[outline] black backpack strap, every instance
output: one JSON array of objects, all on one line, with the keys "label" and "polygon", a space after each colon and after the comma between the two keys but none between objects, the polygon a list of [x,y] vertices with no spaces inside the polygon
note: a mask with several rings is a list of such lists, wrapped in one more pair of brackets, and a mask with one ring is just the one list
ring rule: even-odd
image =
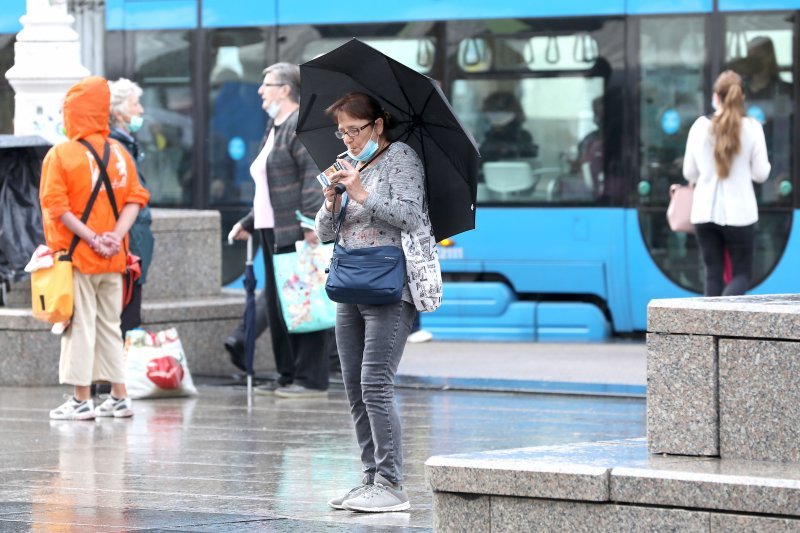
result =
[{"label": "black backpack strap", "polygon": [[79,139],[79,142],[85,146],[91,153],[95,159],[99,167],[100,173],[100,178],[98,182],[102,181],[104,183],[112,210],[116,220],[119,220],[119,211],[117,207],[112,185],[108,173],[107,168],[109,160],[110,148],[109,143],[105,141],[103,159],[101,160],[95,149],[84,139]]},{"label": "black backpack strap", "polygon": [[[89,216],[100,190],[104,183],[104,179],[100,178],[96,182],[89,200],[80,221],[85,225],[88,220]],[[72,256],[80,240],[80,238],[76,234],[73,239],[68,252],[65,256],[61,256],[60,260],[67,261],[71,261]],[[110,153],[108,144],[106,143],[104,150],[104,161],[108,161]],[[96,153],[89,143],[82,139],[79,139],[79,142],[91,149],[97,158]],[[101,165],[102,170],[101,175],[105,168],[105,165]]]}]

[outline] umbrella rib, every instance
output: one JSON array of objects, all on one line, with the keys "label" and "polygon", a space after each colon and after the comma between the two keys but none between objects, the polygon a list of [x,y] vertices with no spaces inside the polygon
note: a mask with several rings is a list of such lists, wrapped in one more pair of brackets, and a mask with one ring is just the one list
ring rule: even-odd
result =
[{"label": "umbrella rib", "polygon": [[[439,149],[450,161],[452,165],[456,168],[458,168],[450,154],[438,141],[436,137],[428,130],[427,125],[422,124],[420,129],[424,131],[427,135]],[[469,183],[467,179],[459,172],[458,173],[459,175],[465,183]],[[420,145],[423,146],[423,152],[424,150],[424,144],[420,138]]]}]

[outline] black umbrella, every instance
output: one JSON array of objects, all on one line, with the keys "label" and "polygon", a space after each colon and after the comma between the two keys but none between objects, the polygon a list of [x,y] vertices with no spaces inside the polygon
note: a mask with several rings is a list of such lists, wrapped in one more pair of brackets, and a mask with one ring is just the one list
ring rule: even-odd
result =
[{"label": "black umbrella", "polygon": [[355,38],[337,49],[301,65],[301,98],[297,134],[319,167],[327,168],[344,149],[342,141],[334,137],[337,126],[324,110],[347,92],[355,91],[369,93],[380,101],[384,108],[400,122],[399,128],[389,132],[393,139],[408,143],[425,163],[427,195],[431,220],[436,239],[440,240],[475,227],[475,207],[479,153],[475,140],[457,118],[437,82],[407,67]]},{"label": "black umbrella", "polygon": [[247,243],[247,257],[244,280],[244,286],[246,293],[244,323],[244,342],[245,364],[247,376],[247,397],[248,407],[252,407],[252,388],[256,333],[255,317],[256,313],[255,291],[256,287],[256,281],[253,264],[253,238],[250,236]]}]

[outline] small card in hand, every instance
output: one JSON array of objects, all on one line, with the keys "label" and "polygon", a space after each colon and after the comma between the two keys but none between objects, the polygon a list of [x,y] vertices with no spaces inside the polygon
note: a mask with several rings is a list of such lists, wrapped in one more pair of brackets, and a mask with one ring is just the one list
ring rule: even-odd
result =
[{"label": "small card in hand", "polygon": [[324,188],[330,187],[330,182],[329,177],[338,171],[343,169],[344,167],[337,161],[317,176],[318,180]]}]

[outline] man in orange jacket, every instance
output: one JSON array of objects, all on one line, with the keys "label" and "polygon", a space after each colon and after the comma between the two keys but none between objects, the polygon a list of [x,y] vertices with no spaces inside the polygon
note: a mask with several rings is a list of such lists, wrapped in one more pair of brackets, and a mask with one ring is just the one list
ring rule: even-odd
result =
[{"label": "man in orange jacket", "polygon": [[[81,239],[72,256],[74,272],[74,311],[70,325],[62,337],[58,381],[74,385],[74,396],[49,413],[52,419],[92,419],[96,416],[130,417],[133,413],[125,386],[123,346],[119,333],[122,302],[122,276],[126,267],[127,233],[139,211],[149,201],[149,194],[139,183],[135,165],[127,151],[116,141],[108,139],[110,95],[107,81],[101,77],[87,77],[71,87],[64,98],[63,115],[68,140],[51,148],[43,162],[40,192],[45,238],[52,250],[68,250],[75,235]],[[81,220],[97,180],[101,178],[100,167],[88,149],[78,139],[86,140],[98,154],[103,154],[106,142],[110,144],[107,169],[120,217],[115,218],[105,187],[101,188],[85,225]],[[91,395],[91,382],[100,380],[112,382],[111,396],[95,408]]]}]

